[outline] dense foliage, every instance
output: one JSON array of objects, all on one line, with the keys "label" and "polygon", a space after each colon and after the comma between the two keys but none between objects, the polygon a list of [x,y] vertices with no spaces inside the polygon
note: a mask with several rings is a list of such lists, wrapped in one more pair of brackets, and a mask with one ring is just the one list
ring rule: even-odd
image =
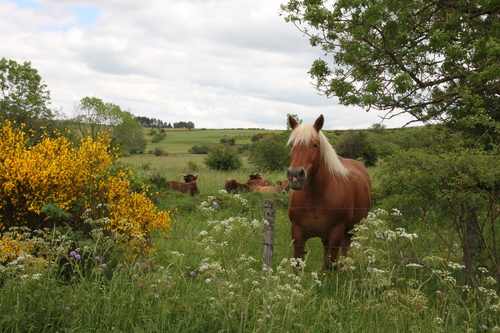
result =
[{"label": "dense foliage", "polygon": [[99,98],[93,97],[83,97],[75,107],[75,116],[72,121],[77,128],[81,138],[89,136],[95,140],[105,131],[109,137],[111,144],[120,147],[125,154],[132,153],[141,153],[145,151],[146,147],[146,141],[143,128],[136,118],[130,112],[122,110],[119,106],[113,103],[103,101]]},{"label": "dense foliage", "polygon": [[[25,226],[32,230],[47,227],[69,227],[75,232],[79,232],[83,238],[91,238],[93,230],[99,229],[106,233],[116,236],[116,243],[124,254],[136,254],[150,251],[147,247],[148,238],[152,230],[159,229],[166,230],[170,221],[168,212],[159,212],[144,193],[131,191],[132,173],[125,168],[120,168],[117,163],[117,158],[110,148],[108,136],[101,136],[96,141],[89,137],[83,139],[78,146],[74,146],[64,137],[46,138],[34,146],[27,146],[28,135],[19,129],[13,127],[9,121],[5,121],[0,128],[0,231],[5,231],[13,227]],[[11,259],[11,253],[3,250],[1,262]]]},{"label": "dense foliage", "polygon": [[343,134],[340,139],[336,144],[337,149],[337,153],[341,156],[345,158],[357,159],[363,161],[365,166],[375,166],[378,159],[377,154],[376,148],[368,141],[368,134],[364,131],[350,131]]},{"label": "dense foliage", "polygon": [[459,256],[459,248],[453,247],[454,241],[443,236],[442,230],[446,229],[448,233],[452,230],[461,242],[461,256],[467,272],[466,276],[469,284],[476,284],[477,266],[487,267],[500,281],[500,244],[497,238],[500,201],[500,173],[497,156],[480,150],[443,151],[427,149],[415,149],[408,152],[396,153],[385,161],[380,171],[379,198],[384,198],[379,204],[400,208],[405,215],[429,226],[446,244],[455,256]]},{"label": "dense foliage", "polygon": [[388,111],[387,117],[403,112],[410,114],[419,121],[438,120],[454,121],[465,118],[471,121],[474,114],[476,123],[489,124],[489,120],[500,121],[499,102],[500,88],[497,82],[500,74],[500,6],[499,2],[486,0],[476,1],[420,1],[406,0],[394,2],[390,0],[360,1],[341,0],[333,2],[318,0],[291,0],[281,7],[287,20],[297,25],[302,32],[309,36],[311,45],[321,48],[329,58],[315,60],[309,73],[316,81],[316,87],[327,96],[337,96],[342,104],[351,104]]},{"label": "dense foliage", "polygon": [[27,61],[21,64],[13,60],[8,60],[3,57],[0,61],[0,117],[7,119],[18,124],[23,124],[26,131],[32,131],[32,140],[36,142],[44,131],[40,128],[54,128],[54,124],[53,120],[57,112],[49,108],[50,100],[50,93],[47,86],[43,81],[37,70],[31,67],[31,63]]},{"label": "dense foliage", "polygon": [[290,158],[290,149],[286,147],[287,139],[283,135],[270,133],[265,135],[260,139],[251,144],[249,154],[249,162],[263,171],[283,170],[289,166]]},{"label": "dense foliage", "polygon": [[204,159],[204,163],[209,169],[214,170],[225,171],[236,170],[242,167],[242,162],[240,157],[233,151],[227,146],[223,145],[219,145],[213,147]]}]

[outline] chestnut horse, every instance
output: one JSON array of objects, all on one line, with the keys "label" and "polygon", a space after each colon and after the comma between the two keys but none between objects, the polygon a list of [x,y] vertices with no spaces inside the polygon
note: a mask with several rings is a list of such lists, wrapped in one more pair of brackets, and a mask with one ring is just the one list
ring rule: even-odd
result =
[{"label": "chestnut horse", "polygon": [[288,213],[291,224],[291,233],[294,246],[294,257],[304,259],[304,251],[306,240],[315,237],[321,238],[324,250],[323,269],[330,269],[333,262],[337,262],[339,250],[342,249],[342,255],[346,257],[350,247],[353,227],[367,216],[371,203],[371,184],[370,177],[365,167],[359,161],[343,158],[338,156],[326,137],[321,131],[324,123],[324,118],[321,114],[313,125],[309,124],[300,125],[291,115],[288,120],[292,131],[288,144],[292,147],[291,156],[291,164],[287,172],[291,190]]}]

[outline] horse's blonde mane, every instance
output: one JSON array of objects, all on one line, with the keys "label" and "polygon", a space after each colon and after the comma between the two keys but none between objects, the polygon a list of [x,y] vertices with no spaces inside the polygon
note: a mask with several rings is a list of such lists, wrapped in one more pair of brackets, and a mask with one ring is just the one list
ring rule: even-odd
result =
[{"label": "horse's blonde mane", "polygon": [[303,124],[296,127],[292,132],[287,144],[293,147],[299,144],[307,144],[313,140],[318,140],[320,145],[320,152],[328,169],[334,176],[338,176],[345,179],[349,174],[349,170],[343,165],[335,151],[322,131],[318,131],[310,124]]}]

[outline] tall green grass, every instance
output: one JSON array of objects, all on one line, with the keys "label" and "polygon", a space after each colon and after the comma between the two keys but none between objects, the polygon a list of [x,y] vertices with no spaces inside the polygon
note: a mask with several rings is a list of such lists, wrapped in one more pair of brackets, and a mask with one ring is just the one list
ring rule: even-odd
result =
[{"label": "tall green grass", "polygon": [[[500,303],[497,286],[487,271],[482,270],[478,289],[463,284],[459,257],[454,257],[429,230],[394,211],[375,209],[357,231],[349,258],[343,260],[337,270],[329,272],[320,271],[322,252],[320,240],[315,239],[308,241],[305,263],[291,259],[293,250],[290,244],[290,223],[287,216],[288,194],[264,196],[258,193],[228,194],[221,190],[227,177],[232,177],[243,183],[254,170],[248,165],[242,170],[226,173],[206,170],[197,156],[171,156],[159,157],[145,154],[123,160],[137,170],[138,181],[146,184],[152,175],[157,174],[169,180],[182,180],[181,172],[199,173],[198,186],[201,193],[193,197],[159,188],[151,190],[160,208],[172,212],[172,221],[168,239],[159,233],[151,236],[155,250],[149,257],[124,258],[120,253],[105,251],[113,241],[112,236],[96,237],[94,244],[75,249],[72,241],[62,232],[52,230],[52,238],[31,237],[32,246],[49,247],[52,260],[40,262],[24,254],[9,264],[0,265],[0,331],[7,332],[472,332],[484,331],[500,332]],[[268,197],[275,202],[275,243],[272,270],[262,271],[263,225],[262,203]],[[274,172],[263,175],[273,182],[284,179],[284,172]],[[200,165],[196,171],[188,169],[191,161]]]},{"label": "tall green grass", "polygon": [[284,215],[278,209],[276,228],[277,237],[272,270],[264,273],[261,259],[263,222],[253,205],[252,199],[222,193],[220,206],[199,205],[176,221],[170,238],[153,235],[156,252],[148,258],[121,259],[119,254],[105,255],[87,250],[66,248],[60,255],[59,262],[67,262],[63,266],[55,264],[39,271],[33,266],[29,272],[20,260],[2,271],[2,287],[0,297],[0,324],[3,332],[280,332],[438,332],[478,331],[487,326],[492,331],[500,330],[499,298],[488,282],[488,273],[484,273],[484,285],[475,291],[460,284],[460,265],[455,261],[445,259],[446,251],[429,249],[428,235],[390,228],[394,222],[405,218],[380,210],[373,212],[358,233],[350,256],[336,272],[319,272],[321,249],[313,243],[309,244],[305,263],[290,259],[292,250],[287,243],[288,224]]}]

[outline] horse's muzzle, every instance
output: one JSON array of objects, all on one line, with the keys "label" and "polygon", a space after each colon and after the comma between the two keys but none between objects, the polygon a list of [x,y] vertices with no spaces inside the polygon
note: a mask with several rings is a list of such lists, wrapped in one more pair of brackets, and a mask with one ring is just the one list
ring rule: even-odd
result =
[{"label": "horse's muzzle", "polygon": [[287,180],[288,178],[290,184],[290,188],[293,190],[302,190],[304,186],[306,179],[306,172],[302,167],[296,168],[294,168],[294,169],[290,167],[287,171]]}]

